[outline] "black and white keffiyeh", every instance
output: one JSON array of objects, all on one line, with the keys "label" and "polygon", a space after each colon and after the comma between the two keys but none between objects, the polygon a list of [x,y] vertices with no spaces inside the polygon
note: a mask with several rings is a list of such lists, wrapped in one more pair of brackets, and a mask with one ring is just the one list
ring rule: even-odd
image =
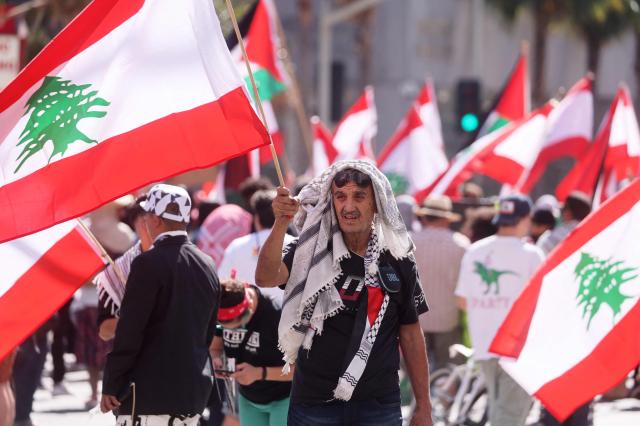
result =
[{"label": "black and white keffiyeh", "polygon": [[343,240],[331,199],[331,185],[336,174],[345,169],[355,169],[368,175],[372,180],[377,209],[365,257],[365,283],[370,294],[380,297],[369,297],[368,312],[375,308],[377,313],[373,322],[367,321],[358,351],[337,383],[333,396],[342,400],[349,400],[363,372],[389,301],[387,294],[383,296],[378,279],[378,258],[383,250],[388,250],[394,258],[399,259],[412,255],[414,247],[399,213],[389,181],[374,165],[365,161],[350,160],[337,162],[303,188],[298,197],[301,207],[293,222],[299,230],[298,243],[288,281],[285,290],[282,315],[279,325],[279,346],[284,355],[285,371],[295,362],[300,348],[310,349],[315,334],[322,334],[324,320],[338,313],[344,306],[335,284],[342,274],[340,261],[351,256]]}]

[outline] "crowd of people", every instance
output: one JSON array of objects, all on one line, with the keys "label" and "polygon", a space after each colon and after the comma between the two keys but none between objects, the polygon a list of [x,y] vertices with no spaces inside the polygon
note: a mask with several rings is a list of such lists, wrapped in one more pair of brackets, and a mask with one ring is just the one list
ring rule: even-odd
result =
[{"label": "crowd of people", "polygon": [[[534,203],[523,195],[502,196],[496,206],[483,201],[481,187],[466,184],[459,203],[445,196],[430,196],[419,205],[409,195],[394,196],[387,178],[370,162],[346,161],[334,164],[316,178],[289,191],[264,179],[249,179],[241,186],[242,204],[219,204],[177,185],[157,184],[136,199],[129,195],[100,209],[88,216],[89,228],[115,261],[79,290],[73,298],[0,364],[0,426],[30,426],[34,391],[40,386],[47,353],[53,358],[53,396],[66,393],[64,352],[72,352],[89,373],[90,398],[86,408],[100,407],[103,412],[113,411],[117,425],[217,425],[402,424],[399,379],[400,359],[410,380],[416,402],[410,425],[431,425],[429,371],[460,362],[448,350],[455,343],[470,344],[488,387],[490,425],[524,425],[533,400],[499,365],[497,356],[488,351],[491,340],[524,286],[548,253],[560,243],[591,210],[589,197],[573,192],[562,205],[547,194]],[[563,424],[590,425],[588,403]],[[541,423],[556,426],[557,421],[543,410]]]}]

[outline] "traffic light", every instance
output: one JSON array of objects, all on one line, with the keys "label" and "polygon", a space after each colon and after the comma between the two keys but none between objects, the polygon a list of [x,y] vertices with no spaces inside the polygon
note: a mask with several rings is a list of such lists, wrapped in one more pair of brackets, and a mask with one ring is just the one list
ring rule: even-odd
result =
[{"label": "traffic light", "polygon": [[458,125],[458,130],[467,133],[473,132],[479,127],[480,104],[480,82],[476,79],[463,79],[458,81],[456,88],[456,113]]}]

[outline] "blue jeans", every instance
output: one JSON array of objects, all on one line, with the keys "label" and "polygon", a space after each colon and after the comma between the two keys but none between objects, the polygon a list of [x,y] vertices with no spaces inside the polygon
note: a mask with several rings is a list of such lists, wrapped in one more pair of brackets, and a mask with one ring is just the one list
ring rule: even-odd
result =
[{"label": "blue jeans", "polygon": [[333,401],[318,405],[311,405],[291,402],[288,415],[288,426],[391,426],[402,426],[402,417],[399,396],[396,392],[393,396],[363,401]]}]

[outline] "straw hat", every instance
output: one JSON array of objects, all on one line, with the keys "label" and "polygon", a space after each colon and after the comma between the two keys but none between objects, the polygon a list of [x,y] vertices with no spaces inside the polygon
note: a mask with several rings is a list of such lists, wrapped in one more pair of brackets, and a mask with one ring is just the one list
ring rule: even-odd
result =
[{"label": "straw hat", "polygon": [[446,196],[429,196],[423,203],[421,207],[416,210],[416,216],[428,216],[442,218],[449,220],[451,222],[456,222],[461,220],[461,215],[452,212],[452,203],[450,198]]}]

